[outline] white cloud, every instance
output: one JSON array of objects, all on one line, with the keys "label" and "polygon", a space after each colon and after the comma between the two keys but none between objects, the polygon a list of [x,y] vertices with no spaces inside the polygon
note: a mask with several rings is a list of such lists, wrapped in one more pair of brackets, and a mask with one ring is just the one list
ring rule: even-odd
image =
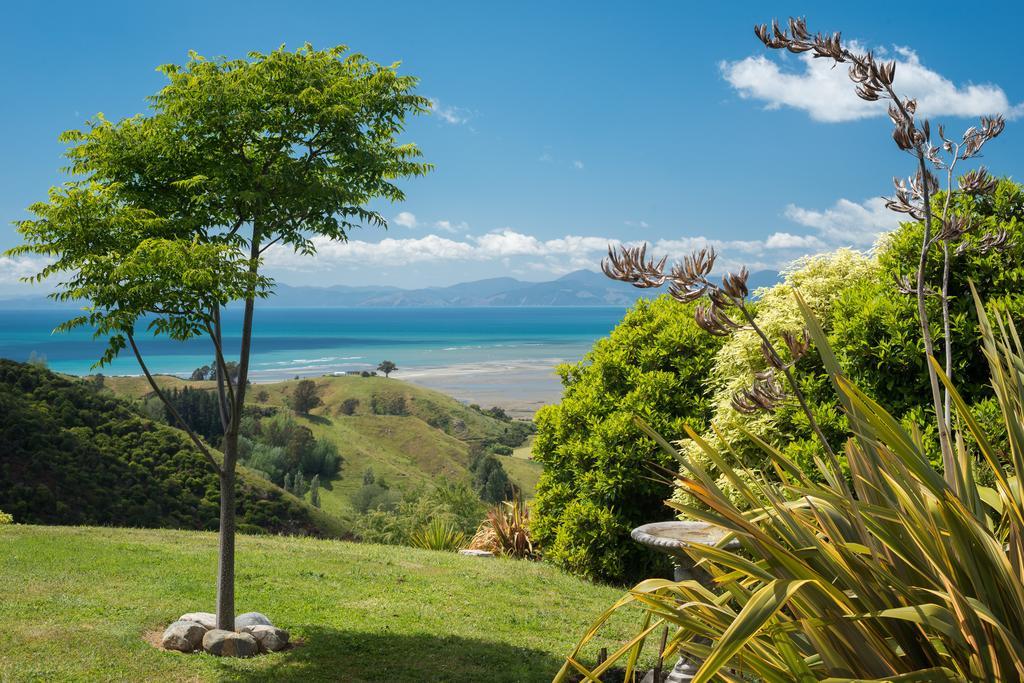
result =
[{"label": "white cloud", "polygon": [[0,284],[17,284],[23,278],[35,275],[52,262],[50,258],[39,256],[0,256]]},{"label": "white cloud", "polygon": [[[799,69],[785,69],[781,66],[790,60],[778,61],[759,55],[732,62],[723,61],[719,65],[724,78],[742,97],[765,101],[769,110],[786,106],[806,111],[812,119],[824,122],[841,122],[886,115],[887,101],[867,102],[856,96],[845,65],[834,66],[830,60],[813,58],[811,51],[798,56]],[[918,99],[918,112],[925,117],[945,115],[967,117],[1000,113],[1011,119],[1024,113],[1024,103],[1013,105],[1002,88],[994,84],[967,84],[958,86],[947,78],[923,65],[915,52],[907,48],[895,48],[892,55],[897,61],[895,86],[899,94]],[[862,50],[862,46],[852,43],[854,50]],[[876,51],[881,57],[886,58],[885,51]]]},{"label": "white cloud", "polygon": [[[339,267],[383,266],[400,267],[412,264],[436,264],[443,269],[457,263],[493,264],[507,272],[542,272],[557,276],[580,268],[597,269],[610,244],[638,244],[643,240],[633,239],[626,240],[600,235],[574,235],[545,239],[507,227],[481,235],[465,235],[459,238],[431,234],[415,238],[389,238],[376,242],[359,241],[333,242],[323,238],[314,238],[318,255],[312,260],[277,245],[267,252],[266,261],[271,268],[291,271],[328,270]],[[885,208],[883,199],[875,198],[859,203],[842,198],[824,210],[803,208],[792,204],[786,207],[783,215],[795,224],[809,229],[806,234],[780,230],[759,239],[742,240],[703,236],[656,240],[651,243],[650,254],[667,254],[671,262],[703,247],[713,247],[719,255],[715,271],[734,270],[744,265],[753,270],[780,269],[798,257],[840,247],[871,248],[880,233],[897,227],[899,217]],[[435,222],[434,227],[449,233],[464,231],[467,225],[443,220]]]},{"label": "white cloud", "polygon": [[648,228],[649,224],[643,220],[636,221],[628,220],[623,223],[628,227],[643,228]]},{"label": "white cloud", "polygon": [[459,107],[448,105],[443,105],[437,98],[429,98],[431,110],[444,122],[453,125],[461,125],[467,123],[470,119],[470,113],[466,110]]},{"label": "white cloud", "polygon": [[819,249],[823,246],[820,240],[816,237],[812,235],[794,235],[790,233],[782,232],[776,232],[769,236],[765,241],[765,249]]},{"label": "white cloud", "polygon": [[469,226],[466,222],[453,223],[447,220],[439,220],[433,224],[435,228],[449,233],[453,233],[468,230]]},{"label": "white cloud", "polygon": [[538,157],[538,161],[545,163],[554,163],[554,158],[550,152],[545,151]]},{"label": "white cloud", "polygon": [[580,160],[575,160],[571,163],[573,163],[573,167],[578,170],[582,170],[585,167],[583,162]]},{"label": "white cloud", "polygon": [[396,215],[393,220],[395,224],[411,229],[417,227],[418,223],[416,216],[412,212],[403,211]]},{"label": "white cloud", "polygon": [[[378,242],[359,241],[334,242],[321,238],[314,238],[318,255],[312,260],[285,247],[275,246],[266,255],[266,264],[273,269],[308,271],[312,269],[329,270],[337,267],[370,265],[398,267],[411,264],[473,262],[502,264],[504,268],[520,268],[557,275],[583,268],[597,269],[610,244],[617,245],[623,243],[620,239],[596,235],[570,235],[546,240],[508,228],[482,235],[453,239],[433,234],[418,238],[384,239]],[[793,247],[784,253],[770,253],[763,240],[725,240],[702,237],[689,237],[675,240],[662,240],[652,243],[652,253],[668,253],[671,259],[677,259],[699,247],[712,246],[722,254],[719,263],[725,268],[736,268],[744,264],[753,269],[774,268],[803,253],[794,253]]]},{"label": "white cloud", "polygon": [[819,242],[826,247],[848,246],[861,247],[870,247],[876,240],[879,234],[897,228],[899,221],[899,215],[887,209],[883,198],[871,198],[862,203],[858,203],[845,199],[840,199],[832,207],[821,211],[808,209],[789,204],[785,210],[785,216],[794,222],[815,229],[818,233]]}]

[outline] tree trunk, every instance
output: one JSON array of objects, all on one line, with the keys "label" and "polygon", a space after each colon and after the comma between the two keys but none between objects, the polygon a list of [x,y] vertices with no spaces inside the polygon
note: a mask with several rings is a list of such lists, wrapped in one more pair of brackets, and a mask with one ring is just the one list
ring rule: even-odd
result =
[{"label": "tree trunk", "polygon": [[217,589],[217,628],[233,631],[235,614],[234,597],[234,569],[236,513],[235,494],[235,466],[237,455],[238,433],[225,435],[224,459],[220,476],[220,512],[219,551]]},{"label": "tree trunk", "polygon": [[[234,631],[234,585],[235,517],[236,513],[235,494],[236,467],[240,424],[244,408],[250,359],[255,295],[251,293],[246,298],[243,318],[237,384],[234,388],[228,426],[224,439],[224,457],[220,479],[221,489],[218,573],[217,596],[217,628]],[[255,276],[258,269],[260,228],[256,225],[250,246],[250,272]],[[229,376],[224,378],[230,387],[231,381]]]}]

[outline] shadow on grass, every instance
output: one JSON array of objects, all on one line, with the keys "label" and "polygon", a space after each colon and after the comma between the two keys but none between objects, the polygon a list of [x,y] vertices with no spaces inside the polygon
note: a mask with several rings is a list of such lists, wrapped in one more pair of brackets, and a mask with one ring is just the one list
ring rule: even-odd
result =
[{"label": "shadow on grass", "polygon": [[324,416],[311,414],[307,414],[302,416],[315,424],[323,426],[328,426],[333,424],[333,421],[329,418]]},{"label": "shadow on grass", "polygon": [[347,631],[321,627],[304,628],[304,644],[288,651],[267,656],[258,670],[249,670],[248,665],[257,660],[217,660],[222,672],[221,681],[275,681],[418,682],[515,682],[550,681],[564,661],[546,652],[478,639],[430,634],[397,634]]}]

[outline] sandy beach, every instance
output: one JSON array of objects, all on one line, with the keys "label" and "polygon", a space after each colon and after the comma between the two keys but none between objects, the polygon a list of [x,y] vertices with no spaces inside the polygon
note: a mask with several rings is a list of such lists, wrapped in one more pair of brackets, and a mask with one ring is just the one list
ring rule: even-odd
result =
[{"label": "sandy beach", "polygon": [[555,366],[562,361],[558,359],[545,360],[484,362],[432,368],[417,368],[394,373],[394,378],[415,383],[445,393],[461,401],[478,404],[483,407],[500,406],[515,418],[530,418],[540,407],[560,401],[562,387],[559,378],[555,372]]}]

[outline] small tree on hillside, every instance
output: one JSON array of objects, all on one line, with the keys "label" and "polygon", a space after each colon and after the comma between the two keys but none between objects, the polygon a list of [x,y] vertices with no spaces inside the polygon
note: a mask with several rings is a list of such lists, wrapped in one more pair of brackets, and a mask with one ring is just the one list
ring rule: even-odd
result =
[{"label": "small tree on hillside", "polygon": [[310,483],[310,503],[315,507],[319,508],[321,506],[319,492],[320,486],[320,480],[319,475],[314,475]]},{"label": "small tree on hillside", "polygon": [[[318,51],[307,45],[294,52],[250,53],[248,60],[206,59],[193,53],[186,64],[160,67],[170,82],[151,99],[151,112],[114,123],[99,115],[83,130],[64,133],[73,179],[51,190],[47,201],[29,207],[35,217],[17,224],[25,243],[7,254],[41,254],[53,259],[33,280],[65,273],[54,299],[86,301],[85,313],[60,326],[62,330],[88,325],[109,342],[99,364],[109,363],[125,348],[131,349],[158,398],[166,399],[148,369],[137,337],[138,327],[179,341],[203,336],[211,340],[223,436],[223,460],[217,458],[181,418],[177,419],[220,478],[220,539],[217,590],[217,624],[226,630],[234,627],[235,468],[249,373],[255,301],[273,294],[273,282],[261,272],[265,253],[275,246],[311,256],[321,243],[345,240],[350,229],[361,224],[385,226],[385,219],[365,206],[373,199],[400,201],[404,196],[393,180],[429,171],[415,145],[396,143],[407,115],[428,111],[429,101],[412,93],[417,81],[339,47]],[[229,371],[222,312],[233,301],[244,302],[236,377]]]},{"label": "small tree on hillside", "polygon": [[299,382],[296,386],[289,400],[289,404],[292,409],[298,413],[303,414],[307,414],[314,408],[322,405],[322,401],[319,396],[318,389],[314,381],[307,379]]},{"label": "small tree on hillside", "polygon": [[395,371],[398,369],[397,365],[393,362],[389,360],[384,360],[378,365],[377,370],[380,372],[384,373],[385,377],[389,377],[390,373]]}]

